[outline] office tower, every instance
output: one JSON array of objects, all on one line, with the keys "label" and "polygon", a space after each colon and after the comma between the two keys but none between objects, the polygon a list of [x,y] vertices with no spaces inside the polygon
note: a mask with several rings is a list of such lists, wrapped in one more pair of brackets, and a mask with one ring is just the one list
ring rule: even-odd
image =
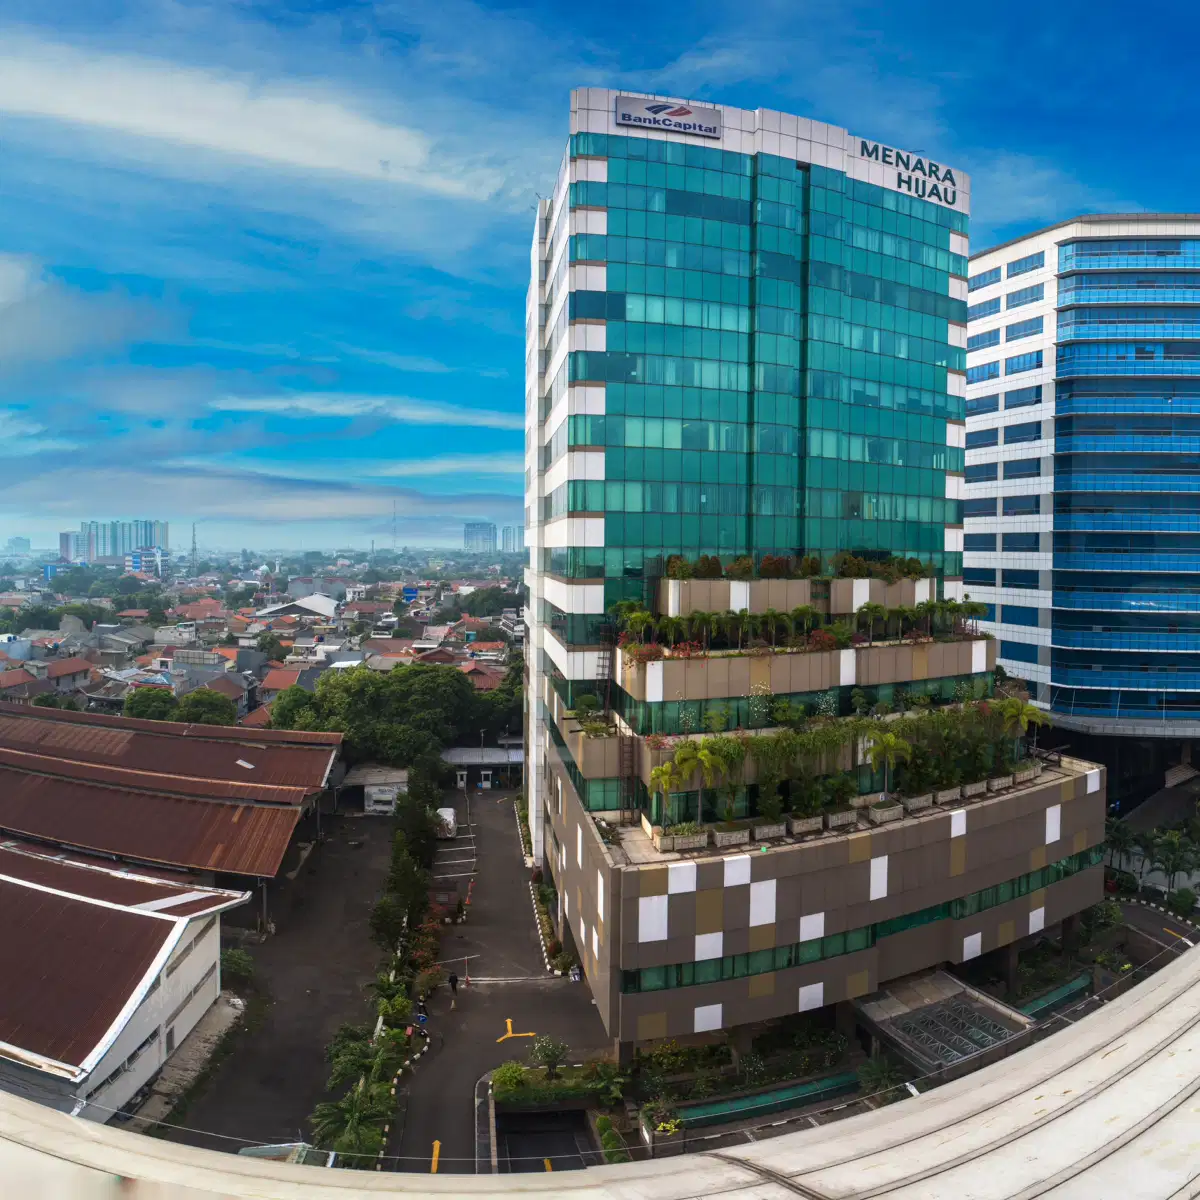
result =
[{"label": "office tower", "polygon": [[6,552],[10,554],[21,555],[28,555],[31,549],[31,543],[29,538],[17,536],[8,538],[6,546]]},{"label": "office tower", "polygon": [[[572,93],[569,143],[552,196],[540,201],[531,254],[526,389],[528,612],[526,764],[533,853],[556,883],[562,938],[577,951],[606,1026],[625,1054],[635,1041],[707,1031],[854,999],[895,976],[1002,947],[1101,898],[1102,772],[1085,764],[1000,780],[984,808],[921,816],[921,793],[884,832],[850,803],[822,814],[822,787],[878,796],[887,776],[846,754],[784,784],[776,767],[753,765],[738,737],[717,741],[738,763],[682,766],[707,731],[763,730],[847,717],[856,709],[939,705],[991,695],[995,643],[976,637],[960,618],[969,181],[956,169],[802,117],[586,89]],[[818,808],[794,823],[775,821],[780,794],[793,812]]]},{"label": "office tower", "polygon": [[509,525],[502,528],[502,548],[504,553],[521,553],[524,549],[524,527],[520,525]]},{"label": "office tower", "polygon": [[467,522],[464,526],[464,549],[471,552],[486,553],[495,552],[497,547],[497,528],[495,524],[490,522]]},{"label": "office tower", "polygon": [[81,522],[80,533],[84,546],[82,557],[92,560],[103,558],[120,558],[134,550],[147,549],[169,550],[169,528],[167,522],[143,519],[128,521],[115,520],[106,522],[90,521]]},{"label": "office tower", "polygon": [[1028,681],[1031,691],[1078,746],[1110,765],[1126,796],[1161,784],[1163,768],[1179,760],[1178,739],[1193,734],[1200,716],[1200,509],[1195,452],[1200,432],[1200,219],[1150,213],[1088,216],[1066,221],[976,255],[971,261],[967,408],[966,575],[968,592],[989,605],[989,629],[999,641],[999,661],[1007,672]]}]

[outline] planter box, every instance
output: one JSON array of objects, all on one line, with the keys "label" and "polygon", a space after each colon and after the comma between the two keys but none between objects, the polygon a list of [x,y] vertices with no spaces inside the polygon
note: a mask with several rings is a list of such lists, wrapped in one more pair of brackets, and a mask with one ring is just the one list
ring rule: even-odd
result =
[{"label": "planter box", "polygon": [[750,828],[735,830],[713,830],[713,844],[717,847],[728,847],[748,844],[750,839]]},{"label": "planter box", "polygon": [[674,850],[678,851],[702,849],[707,847],[709,842],[709,833],[706,829],[696,833],[683,835],[673,835]]},{"label": "planter box", "polygon": [[929,792],[917,796],[907,797],[902,797],[901,801],[905,809],[910,812],[921,810],[932,806],[933,802],[933,793]]},{"label": "planter box", "polygon": [[752,826],[753,839],[757,841],[783,837],[787,835],[788,829],[786,821]]},{"label": "planter box", "polygon": [[939,790],[934,793],[934,803],[939,804],[951,803],[961,799],[962,793],[961,787],[955,787]]},{"label": "planter box", "polygon": [[872,792],[851,797],[850,803],[853,808],[858,808],[867,807],[876,803],[883,798],[883,794]]},{"label": "planter box", "polygon": [[669,1134],[661,1134],[656,1132],[642,1120],[641,1125],[642,1139],[649,1148],[651,1157],[656,1158],[681,1155],[684,1151],[684,1133],[682,1129],[675,1133]]},{"label": "planter box", "polygon": [[820,813],[814,816],[802,817],[788,817],[787,824],[789,833],[794,836],[818,831],[824,828],[824,819]]},{"label": "planter box", "polygon": [[843,811],[825,813],[824,817],[826,828],[831,829],[852,825],[857,822],[858,812],[854,807]]},{"label": "planter box", "polygon": [[660,830],[656,830],[650,835],[655,849],[660,852],[673,851],[675,848],[675,837],[664,833]]},{"label": "planter box", "polygon": [[1031,782],[1040,775],[1041,767],[1040,763],[1015,771],[1013,776],[1014,784],[1019,785]]},{"label": "planter box", "polygon": [[653,838],[655,830],[646,813],[642,812],[640,819],[642,828],[647,836]]},{"label": "planter box", "polygon": [[988,781],[985,780],[974,783],[963,785],[962,790],[962,796],[967,799],[981,795],[986,794],[988,787]]},{"label": "planter box", "polygon": [[902,804],[894,803],[886,806],[871,806],[867,811],[870,822],[874,824],[883,824],[898,820],[905,813]]},{"label": "planter box", "polygon": [[997,792],[1013,787],[1013,775],[1008,775],[989,779],[987,782],[987,788],[989,792]]}]

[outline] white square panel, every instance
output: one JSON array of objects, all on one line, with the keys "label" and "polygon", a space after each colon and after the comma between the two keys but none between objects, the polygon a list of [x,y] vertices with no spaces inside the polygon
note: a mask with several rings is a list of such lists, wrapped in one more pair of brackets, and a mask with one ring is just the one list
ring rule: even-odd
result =
[{"label": "white square panel", "polygon": [[810,941],[824,936],[825,925],[824,912],[819,912],[814,914],[802,915],[800,919],[799,936],[800,941]]},{"label": "white square panel", "polygon": [[593,927],[592,934],[592,947],[593,955],[597,957],[599,956],[599,946],[598,927]]},{"label": "white square panel", "polygon": [[695,862],[683,862],[668,864],[668,894],[695,892],[697,868]]},{"label": "white square panel", "polygon": [[723,957],[723,932],[695,935],[695,942],[694,957],[695,961],[702,961]]},{"label": "white square panel", "polygon": [[823,1007],[823,981],[811,984],[801,985],[799,989],[798,1010],[802,1012],[817,1009]]},{"label": "white square panel", "polygon": [[639,942],[646,942],[666,940],[668,925],[668,896],[639,897],[639,917],[638,938]]},{"label": "white square panel", "polygon": [[776,879],[754,882],[750,886],[750,908],[749,925],[756,926],[770,924],[775,921],[776,903]]},{"label": "white square panel", "polygon": [[724,859],[724,887],[741,885],[750,883],[750,855],[740,855]]},{"label": "white square panel", "polygon": [[1045,911],[1044,906],[1029,911],[1029,934],[1040,932],[1044,929]]},{"label": "white square panel", "polygon": [[964,836],[967,830],[967,811],[963,809],[951,811],[951,838]]},{"label": "white square panel", "polygon": [[981,933],[975,933],[964,937],[963,942],[962,961],[967,961],[981,955],[981,947],[982,937]]},{"label": "white square panel", "polygon": [[600,920],[604,920],[604,878],[602,872],[597,870],[597,915]]},{"label": "white square panel", "polygon": [[720,1030],[722,1026],[722,1004],[697,1006],[694,1011],[694,1032],[702,1032]]},{"label": "white square panel", "polygon": [[583,841],[582,826],[577,826],[577,864],[580,868],[582,865],[582,843]]},{"label": "white square panel", "polygon": [[1054,805],[1047,808],[1045,819],[1045,841],[1047,845],[1059,840],[1061,833],[1061,805]]}]

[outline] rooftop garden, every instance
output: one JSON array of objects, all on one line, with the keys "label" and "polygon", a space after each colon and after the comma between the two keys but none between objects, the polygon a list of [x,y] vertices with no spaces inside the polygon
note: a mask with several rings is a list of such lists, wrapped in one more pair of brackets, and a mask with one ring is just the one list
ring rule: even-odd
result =
[{"label": "rooftop garden", "polygon": [[666,577],[672,579],[728,579],[738,581],[758,579],[801,579],[874,578],[894,583],[902,579],[921,579],[933,577],[933,568],[916,558],[901,558],[871,559],[844,552],[825,560],[819,555],[788,556],[784,555],[764,555],[757,561],[747,554],[723,561],[718,555],[701,555],[694,562],[680,555],[668,556],[664,566]]},{"label": "rooftop garden", "polygon": [[746,611],[693,612],[685,616],[658,616],[636,601],[620,601],[611,611],[619,627],[618,642],[627,662],[637,663],[670,658],[697,658],[715,653],[760,654],[827,651],[899,641],[920,643],[986,636],[979,633],[975,622],[988,611],[985,604],[967,599],[930,601],[890,609],[875,603],[865,603],[848,619],[835,620],[812,605],[803,605],[786,612],[769,609],[760,613]]},{"label": "rooftop garden", "polygon": [[661,740],[660,747],[670,755],[651,771],[651,817],[661,849],[697,849],[708,845],[710,831],[718,847],[772,837],[855,824],[862,808],[872,823],[883,823],[932,804],[969,798],[1031,779],[1038,767],[1026,761],[1025,738],[1048,720],[1047,714],[1017,697],[894,714],[877,711],[843,719],[812,713],[786,701],[774,707],[780,727],[763,734],[713,732],[706,736]]}]

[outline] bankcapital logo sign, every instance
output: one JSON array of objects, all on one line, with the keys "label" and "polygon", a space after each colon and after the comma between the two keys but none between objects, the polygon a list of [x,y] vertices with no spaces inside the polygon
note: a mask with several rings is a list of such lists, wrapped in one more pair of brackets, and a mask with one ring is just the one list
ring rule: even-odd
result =
[{"label": "bankcapital logo sign", "polygon": [[651,128],[709,138],[720,138],[722,134],[721,110],[705,108],[690,108],[684,105],[630,97],[618,96],[615,105],[615,124]]}]

